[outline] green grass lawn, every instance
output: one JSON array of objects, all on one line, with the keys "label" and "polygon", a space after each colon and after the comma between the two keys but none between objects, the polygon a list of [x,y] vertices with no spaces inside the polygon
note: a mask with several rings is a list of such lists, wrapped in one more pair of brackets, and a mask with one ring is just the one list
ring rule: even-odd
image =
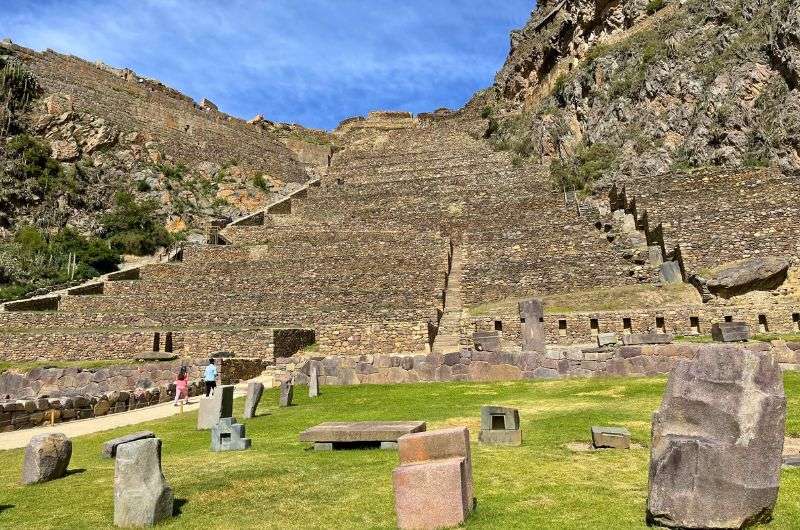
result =
[{"label": "green grass lawn", "polygon": [[[471,429],[477,511],[468,521],[468,528],[566,528],[583,529],[642,528],[646,496],[650,415],[659,405],[666,378],[491,383],[455,383],[323,388],[323,396],[311,401],[300,386],[295,391],[297,405],[288,409],[277,409],[277,390],[265,392],[258,418],[245,422],[254,447],[246,452],[210,453],[208,432],[194,431],[196,413],[75,439],[70,476],[50,483],[25,487],[18,485],[23,450],[0,452],[0,528],[110,528],[113,514],[113,461],[99,458],[102,441],[142,429],[151,429],[164,441],[163,454],[164,472],[178,500],[180,515],[162,526],[182,528],[392,528],[395,521],[390,473],[397,464],[397,452],[372,450],[315,453],[296,439],[300,431],[321,422],[339,420],[427,420],[429,429],[466,424]],[[520,408],[524,440],[522,448],[487,447],[477,444],[480,406],[488,403]],[[590,425],[624,425],[631,430],[634,442],[644,447],[626,451],[572,452],[565,444],[588,441]],[[772,528],[797,528],[800,520],[800,470],[783,470],[780,496]],[[785,376],[789,403],[788,434],[800,434],[800,373]],[[243,399],[236,402],[235,414],[241,418]]]}]

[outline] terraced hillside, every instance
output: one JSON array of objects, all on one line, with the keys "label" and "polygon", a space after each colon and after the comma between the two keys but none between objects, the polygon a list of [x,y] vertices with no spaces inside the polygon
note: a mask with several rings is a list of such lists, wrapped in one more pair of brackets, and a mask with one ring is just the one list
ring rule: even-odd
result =
[{"label": "terraced hillside", "polygon": [[[772,21],[765,8],[746,2],[713,8],[699,2],[617,2],[595,1],[541,2],[526,29],[513,35],[510,57],[491,90],[478,94],[464,109],[413,116],[402,112],[379,112],[346,121],[320,141],[332,143],[312,179],[298,152],[288,153],[261,122],[246,124],[193,104],[123,70],[106,91],[108,71],[54,53],[32,54],[27,63],[56,91],[135,128],[147,124],[169,155],[220,161],[215,145],[254,167],[263,164],[298,188],[289,198],[262,203],[248,215],[228,224],[210,244],[187,245],[174,261],[153,264],[62,295],[8,305],[0,314],[0,350],[7,359],[68,358],[123,358],[162,347],[190,356],[223,351],[270,359],[301,352],[308,356],[368,356],[375,353],[438,354],[474,346],[475,331],[496,332],[506,350],[522,349],[519,299],[544,297],[546,314],[541,317],[548,345],[564,346],[593,341],[599,334],[648,332],[705,335],[713,322],[736,317],[767,333],[800,331],[800,296],[791,285],[800,260],[796,223],[800,188],[783,143],[773,146],[766,168],[744,167],[743,159],[753,146],[727,152],[725,161],[706,152],[690,164],[680,164],[678,148],[698,139],[674,136],[688,127],[701,136],[698,123],[668,123],[661,132],[628,138],[635,113],[661,119],[680,103],[651,83],[657,67],[688,60],[678,42],[653,44],[672,30],[685,46],[694,45],[691,23],[713,13],[743,12],[754,22]],[[787,285],[737,298],[701,302],[701,294],[686,284],[692,277],[740,260],[769,257],[787,260]],[[604,72],[625,76],[642,50],[652,54],[625,94],[611,89]],[[755,53],[750,31],[734,20],[709,18],[707,31],[736,27],[736,42]],[[50,74],[55,66],[88,72],[73,96]],[[766,84],[749,79],[747,86],[787,83],[780,71],[771,71]],[[167,96],[175,113],[153,114],[154,104]],[[691,85],[693,95],[712,84]],[[589,87],[589,71],[598,82]]]}]

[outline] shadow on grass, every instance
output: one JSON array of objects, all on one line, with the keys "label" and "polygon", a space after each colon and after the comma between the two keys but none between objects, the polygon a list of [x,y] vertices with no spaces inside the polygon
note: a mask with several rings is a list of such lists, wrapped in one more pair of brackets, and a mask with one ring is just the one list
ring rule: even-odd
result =
[{"label": "shadow on grass", "polygon": [[15,507],[15,505],[0,504],[0,513],[11,509]]},{"label": "shadow on grass", "polygon": [[187,504],[188,503],[188,499],[174,499],[173,510],[173,516],[176,517],[181,515],[183,506]]},{"label": "shadow on grass", "polygon": [[87,471],[85,468],[79,468],[75,469],[70,469],[65,472],[65,476],[68,476],[83,473]]}]

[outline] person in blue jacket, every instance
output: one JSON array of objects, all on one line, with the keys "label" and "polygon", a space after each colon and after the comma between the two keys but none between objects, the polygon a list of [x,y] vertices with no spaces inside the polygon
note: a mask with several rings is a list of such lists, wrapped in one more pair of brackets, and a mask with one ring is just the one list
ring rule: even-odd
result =
[{"label": "person in blue jacket", "polygon": [[205,396],[208,397],[213,394],[214,390],[216,387],[216,381],[218,372],[213,358],[211,358],[208,365],[205,370],[204,374],[205,392]]}]

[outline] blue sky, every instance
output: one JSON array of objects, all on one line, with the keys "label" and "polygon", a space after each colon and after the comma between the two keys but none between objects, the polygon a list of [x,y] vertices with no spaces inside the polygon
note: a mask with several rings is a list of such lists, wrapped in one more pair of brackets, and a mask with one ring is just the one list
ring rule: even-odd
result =
[{"label": "blue sky", "polygon": [[143,0],[2,0],[0,38],[8,37],[18,44],[39,50],[48,48],[121,67],[128,67],[145,76],[155,78],[198,100],[206,96],[226,112],[247,119],[259,113],[274,121],[297,122],[311,127],[332,128],[345,118],[378,109],[422,112],[441,107],[459,108],[476,91],[491,85],[508,52],[510,30],[523,26],[534,6],[534,0],[265,0],[257,1]]}]

